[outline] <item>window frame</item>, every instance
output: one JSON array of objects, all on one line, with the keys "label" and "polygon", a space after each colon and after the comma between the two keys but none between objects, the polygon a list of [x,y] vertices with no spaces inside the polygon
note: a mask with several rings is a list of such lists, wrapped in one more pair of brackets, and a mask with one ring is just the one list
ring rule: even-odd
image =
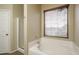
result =
[{"label": "window frame", "polygon": [[[48,9],[43,11],[44,17],[44,36],[48,37],[52,37],[65,38],[69,38],[69,30],[68,26],[69,28],[68,23],[68,13],[69,11],[68,10],[69,4],[67,4],[59,7]],[[67,10],[67,37],[59,36],[50,36],[52,35],[48,36],[50,35],[45,35],[45,12],[52,11],[53,10],[65,8],[66,6]]]}]

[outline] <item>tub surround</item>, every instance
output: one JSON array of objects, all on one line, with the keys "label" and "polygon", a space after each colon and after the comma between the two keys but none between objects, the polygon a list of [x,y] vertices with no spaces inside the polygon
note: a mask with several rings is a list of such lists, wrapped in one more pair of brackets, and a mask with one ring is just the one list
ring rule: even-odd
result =
[{"label": "tub surround", "polygon": [[40,43],[36,42],[38,43],[33,44],[33,46],[30,46],[29,49],[29,54],[32,55],[73,55],[77,54],[78,56],[79,52],[79,47],[77,45],[76,46],[74,42],[68,40],[64,40],[60,39],[61,40],[54,38],[54,39],[46,37],[42,37],[44,38],[40,38],[39,42],[40,40]]}]

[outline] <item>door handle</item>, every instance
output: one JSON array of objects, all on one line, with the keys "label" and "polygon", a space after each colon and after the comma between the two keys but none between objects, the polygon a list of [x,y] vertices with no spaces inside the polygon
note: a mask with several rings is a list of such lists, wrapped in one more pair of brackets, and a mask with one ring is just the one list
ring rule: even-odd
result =
[{"label": "door handle", "polygon": [[7,36],[8,36],[8,34],[4,34]]}]

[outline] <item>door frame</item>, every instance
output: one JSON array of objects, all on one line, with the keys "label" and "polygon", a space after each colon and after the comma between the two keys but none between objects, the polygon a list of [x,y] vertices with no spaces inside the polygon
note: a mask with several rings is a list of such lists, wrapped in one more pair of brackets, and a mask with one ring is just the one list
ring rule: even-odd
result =
[{"label": "door frame", "polygon": [[[13,25],[13,19],[11,19],[12,15],[11,11],[10,11],[8,8],[10,17],[8,27],[9,25],[9,32],[8,30],[9,34],[9,36],[8,43],[9,41],[8,46],[8,54],[11,50],[11,31],[12,33],[13,35],[13,29],[12,31],[11,28],[12,26],[12,30],[13,28],[12,23]],[[13,37],[13,36],[12,35],[12,37]]]},{"label": "door frame", "polygon": [[10,22],[12,22],[11,17],[12,17],[10,9],[0,9],[0,10],[4,11],[8,11],[9,13],[9,17],[8,22],[9,20],[8,27],[9,25],[8,30],[8,35],[9,33],[8,38],[8,45],[7,48],[8,46],[8,51],[4,52],[5,53],[9,53],[11,49],[11,34],[12,30],[11,32],[11,27],[13,23]]}]

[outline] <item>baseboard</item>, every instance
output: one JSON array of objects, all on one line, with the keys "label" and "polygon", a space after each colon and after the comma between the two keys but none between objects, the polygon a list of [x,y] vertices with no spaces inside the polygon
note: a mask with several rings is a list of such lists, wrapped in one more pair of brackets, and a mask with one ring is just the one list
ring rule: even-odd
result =
[{"label": "baseboard", "polygon": [[22,53],[24,54],[24,50],[20,48],[17,49],[17,50]]},{"label": "baseboard", "polygon": [[11,51],[8,53],[13,53],[19,50],[16,50],[18,49]]}]

